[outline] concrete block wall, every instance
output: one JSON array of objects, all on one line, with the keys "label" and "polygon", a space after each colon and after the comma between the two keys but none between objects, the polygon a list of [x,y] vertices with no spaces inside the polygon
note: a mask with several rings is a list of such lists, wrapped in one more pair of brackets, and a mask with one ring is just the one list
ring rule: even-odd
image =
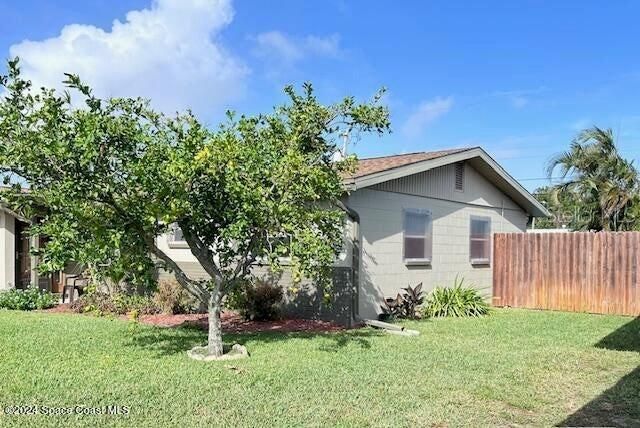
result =
[{"label": "concrete block wall", "polygon": [[[298,284],[293,284],[290,270],[286,269],[277,277],[271,274],[266,267],[257,266],[251,271],[256,277],[271,280],[283,288],[284,294],[282,309],[283,315],[288,318],[316,319],[335,322],[341,325],[352,326],[356,292],[354,288],[352,270],[350,266],[336,266],[333,271],[332,284],[329,290],[329,300],[324,299],[324,290],[319,289],[310,279],[304,279]],[[187,262],[183,261],[177,262],[191,278],[207,278],[208,276],[198,262],[191,261]],[[163,271],[159,271],[159,279],[174,279],[173,274]]]},{"label": "concrete block wall", "polygon": [[[476,205],[420,196],[370,189],[363,189],[351,194],[348,204],[360,214],[360,223],[362,255],[360,268],[359,315],[363,318],[375,318],[380,311],[379,307],[385,297],[395,296],[402,288],[422,282],[426,292],[437,286],[451,286],[456,276],[464,277],[467,283],[479,289],[489,298],[492,288],[492,265],[472,265],[470,261],[470,216],[482,216],[491,218],[491,232],[516,232],[525,230],[528,217],[522,210]],[[429,265],[407,265],[403,259],[403,213],[405,209],[431,210],[433,235],[432,260]]]}]

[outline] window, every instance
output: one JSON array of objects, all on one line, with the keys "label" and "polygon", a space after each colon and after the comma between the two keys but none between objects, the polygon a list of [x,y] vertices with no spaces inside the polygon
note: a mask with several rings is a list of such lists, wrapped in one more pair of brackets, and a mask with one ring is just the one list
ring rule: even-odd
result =
[{"label": "window", "polygon": [[470,260],[472,264],[489,264],[491,257],[491,220],[487,217],[478,217],[472,216],[470,223]]},{"label": "window", "polygon": [[177,242],[184,242],[185,240],[183,233],[180,227],[176,226],[172,232],[172,241]]},{"label": "window", "polygon": [[455,163],[455,190],[458,191],[464,191],[464,162],[459,162]]},{"label": "window", "polygon": [[168,230],[168,237],[167,241],[170,248],[189,248],[187,243],[185,240],[183,232],[177,224],[175,224]]},{"label": "window", "polygon": [[417,264],[430,263],[432,256],[432,217],[430,211],[410,209],[404,211],[404,216],[403,257],[406,263],[415,263]]}]

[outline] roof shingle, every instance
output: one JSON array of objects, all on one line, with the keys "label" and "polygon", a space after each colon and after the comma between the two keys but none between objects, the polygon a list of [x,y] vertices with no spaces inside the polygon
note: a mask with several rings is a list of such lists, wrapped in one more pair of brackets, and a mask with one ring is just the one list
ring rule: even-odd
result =
[{"label": "roof shingle", "polygon": [[470,150],[473,148],[459,148],[454,149],[426,152],[420,152],[379,157],[359,159],[357,169],[349,178],[357,178],[376,173],[393,169],[423,161],[430,160]]}]

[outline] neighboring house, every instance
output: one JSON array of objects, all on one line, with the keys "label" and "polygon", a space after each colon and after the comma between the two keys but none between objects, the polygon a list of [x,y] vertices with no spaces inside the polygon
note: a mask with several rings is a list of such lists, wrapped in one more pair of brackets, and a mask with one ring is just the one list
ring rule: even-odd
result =
[{"label": "neighboring house", "polygon": [[[331,303],[327,304],[309,281],[303,283],[298,292],[292,292],[289,271],[276,280],[287,288],[285,312],[292,315],[326,318],[349,324],[358,319],[376,317],[385,298],[394,296],[404,287],[422,282],[427,292],[436,286],[449,286],[457,275],[490,297],[492,289],[492,235],[496,232],[525,232],[530,218],[548,216],[547,210],[480,147],[360,159],[356,173],[344,179],[349,193],[343,201],[351,211],[346,229],[344,251],[336,260]],[[22,223],[5,210],[0,221],[0,263],[5,263],[0,282],[0,289],[27,277],[22,263],[17,263],[25,254],[19,250],[25,246],[16,229]],[[158,238],[158,245],[190,275],[196,277],[206,276],[181,236],[180,229]],[[264,267],[256,266],[254,272],[259,275],[269,274]],[[161,273],[161,277],[169,277],[169,273]]]},{"label": "neighboring house", "polygon": [[568,228],[557,228],[545,229],[537,228],[535,229],[527,229],[527,233],[569,233],[573,231],[572,229]]},{"label": "neighboring house", "polygon": [[38,258],[31,255],[30,249],[39,247],[42,243],[42,239],[30,238],[26,232],[29,226],[29,221],[23,218],[7,208],[4,204],[0,203],[0,290],[16,287],[24,288],[31,284],[37,284],[41,287],[58,292],[62,292],[61,274],[49,275],[38,275],[36,268],[38,264]]}]

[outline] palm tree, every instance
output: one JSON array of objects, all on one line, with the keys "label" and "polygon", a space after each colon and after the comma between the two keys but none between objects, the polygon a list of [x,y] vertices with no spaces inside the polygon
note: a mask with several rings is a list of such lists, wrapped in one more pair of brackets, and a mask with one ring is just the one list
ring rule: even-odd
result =
[{"label": "palm tree", "polygon": [[550,178],[557,170],[565,182],[554,187],[557,193],[569,192],[575,200],[577,210],[586,217],[586,221],[576,225],[578,228],[602,230],[623,230],[638,229],[638,224],[636,212],[639,201],[639,183],[638,172],[631,161],[624,159],[618,152],[612,130],[595,127],[582,131],[572,142],[568,151],[554,156],[548,163],[547,174]]}]

